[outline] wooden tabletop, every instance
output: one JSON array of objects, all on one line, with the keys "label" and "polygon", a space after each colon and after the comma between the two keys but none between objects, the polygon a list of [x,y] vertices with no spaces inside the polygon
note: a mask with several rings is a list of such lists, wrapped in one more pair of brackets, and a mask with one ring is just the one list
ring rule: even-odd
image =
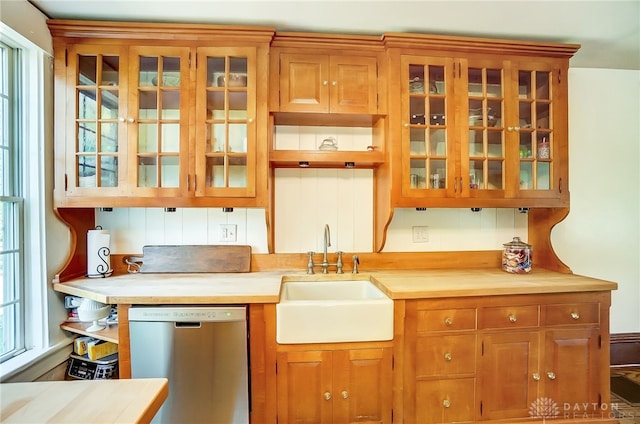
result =
[{"label": "wooden tabletop", "polygon": [[93,423],[149,423],[168,396],[168,380],[164,378],[142,379],[50,381],[0,384],[0,398],[1,404],[0,423]]}]

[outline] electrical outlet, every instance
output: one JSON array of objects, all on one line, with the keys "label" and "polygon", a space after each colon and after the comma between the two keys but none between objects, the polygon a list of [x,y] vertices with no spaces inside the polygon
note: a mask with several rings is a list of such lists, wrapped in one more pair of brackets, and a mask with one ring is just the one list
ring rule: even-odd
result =
[{"label": "electrical outlet", "polygon": [[237,239],[237,224],[219,224],[219,235],[218,239],[222,242],[235,242]]},{"label": "electrical outlet", "polygon": [[426,226],[413,226],[412,229],[412,240],[414,243],[427,242],[429,241],[429,236],[428,227]]}]

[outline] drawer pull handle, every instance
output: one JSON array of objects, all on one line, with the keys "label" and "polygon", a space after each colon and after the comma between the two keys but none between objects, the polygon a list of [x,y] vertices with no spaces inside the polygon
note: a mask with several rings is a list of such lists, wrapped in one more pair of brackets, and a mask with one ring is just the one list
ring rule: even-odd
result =
[{"label": "drawer pull handle", "polygon": [[327,391],[327,392],[324,393],[324,399],[327,401],[331,400],[331,393]]},{"label": "drawer pull handle", "polygon": [[444,354],[444,358],[446,361],[450,361],[452,360],[452,356],[451,353],[448,352]]},{"label": "drawer pull handle", "polygon": [[347,399],[348,397],[348,392],[346,391],[342,391],[341,394],[343,398],[343,399]]},{"label": "drawer pull handle", "polygon": [[444,320],[445,325],[447,326],[451,326],[453,324],[453,320],[449,317],[446,317]]},{"label": "drawer pull handle", "polygon": [[540,379],[540,375],[537,373],[533,373],[532,378],[534,379],[532,380],[539,381]]},{"label": "drawer pull handle", "polygon": [[512,314],[511,313],[508,317],[509,321],[513,323],[514,323],[518,320],[517,319],[516,315]]},{"label": "drawer pull handle", "polygon": [[578,312],[572,312],[571,314],[571,318],[575,320],[577,320],[581,317],[580,316]]},{"label": "drawer pull handle", "polygon": [[443,407],[448,408],[452,405],[451,404],[450,400],[446,399],[444,400],[443,401]]},{"label": "drawer pull handle", "polygon": [[550,380],[555,380],[556,378],[556,376],[554,372],[549,371],[548,373],[547,371],[547,375]]}]

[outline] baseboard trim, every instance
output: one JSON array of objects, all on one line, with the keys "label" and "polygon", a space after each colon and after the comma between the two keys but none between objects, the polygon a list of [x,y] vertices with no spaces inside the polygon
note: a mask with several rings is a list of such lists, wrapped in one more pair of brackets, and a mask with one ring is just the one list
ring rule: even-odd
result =
[{"label": "baseboard trim", "polygon": [[610,363],[612,367],[632,366],[636,366],[640,365],[640,333],[619,333],[610,335]]}]

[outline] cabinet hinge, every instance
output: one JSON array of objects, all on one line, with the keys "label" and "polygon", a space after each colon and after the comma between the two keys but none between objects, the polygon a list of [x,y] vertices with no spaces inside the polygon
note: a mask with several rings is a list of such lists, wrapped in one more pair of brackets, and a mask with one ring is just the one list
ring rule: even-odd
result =
[{"label": "cabinet hinge", "polygon": [[64,56],[65,67],[69,66],[68,65],[68,49],[65,49]]},{"label": "cabinet hinge", "polygon": [[481,344],[481,356],[484,356],[484,341],[482,341]]},{"label": "cabinet hinge", "polygon": [[562,75],[561,74],[562,72],[561,68],[558,72],[558,83],[561,83],[562,79]]},{"label": "cabinet hinge", "polygon": [[64,191],[66,192],[68,188],[68,176],[66,173],[64,176]]},{"label": "cabinet hinge", "polygon": [[598,349],[601,349],[602,345],[602,338],[600,334],[598,337]]},{"label": "cabinet hinge", "polygon": [[392,356],[392,370],[395,369],[395,356]]},{"label": "cabinet hinge", "polygon": [[480,414],[482,417],[483,413],[483,403],[484,402],[480,401]]}]

